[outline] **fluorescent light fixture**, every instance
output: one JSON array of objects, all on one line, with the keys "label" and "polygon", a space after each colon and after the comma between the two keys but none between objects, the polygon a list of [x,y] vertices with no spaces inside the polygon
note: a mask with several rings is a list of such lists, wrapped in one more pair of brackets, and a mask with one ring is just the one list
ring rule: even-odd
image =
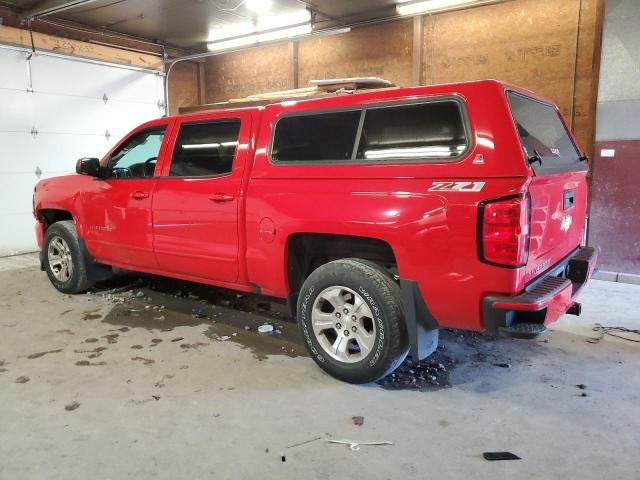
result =
[{"label": "fluorescent light fixture", "polygon": [[445,9],[452,7],[471,5],[478,2],[475,0],[425,0],[421,1],[399,0],[398,4],[396,5],[397,11],[400,15],[411,15]]},{"label": "fluorescent light fixture", "polygon": [[273,0],[245,0],[244,5],[249,10],[257,13],[261,13],[270,10],[273,6]]},{"label": "fluorescent light fixture", "polygon": [[307,24],[303,25],[299,25],[294,27],[285,28],[269,32],[263,33],[258,33],[256,36],[258,42],[266,42],[274,40],[294,37],[303,35],[311,33],[312,29],[311,24]]},{"label": "fluorescent light fixture", "polygon": [[257,42],[256,36],[253,34],[242,37],[240,37],[208,43],[208,49],[211,51],[215,51],[229,49],[246,46],[252,45]]},{"label": "fluorescent light fixture", "polygon": [[255,29],[253,24],[249,22],[241,23],[212,28],[209,31],[208,42],[214,42],[237,37],[254,33]]},{"label": "fluorescent light fixture", "polygon": [[302,24],[310,23],[311,19],[311,15],[309,11],[305,9],[301,9],[277,15],[259,16],[256,22],[256,32],[286,27],[295,26]]},{"label": "fluorescent light fixture", "polygon": [[312,33],[311,16],[310,11],[303,9],[277,15],[259,16],[255,24],[245,23],[213,29],[209,32],[209,38],[208,49],[212,51],[224,50],[295,37]]}]

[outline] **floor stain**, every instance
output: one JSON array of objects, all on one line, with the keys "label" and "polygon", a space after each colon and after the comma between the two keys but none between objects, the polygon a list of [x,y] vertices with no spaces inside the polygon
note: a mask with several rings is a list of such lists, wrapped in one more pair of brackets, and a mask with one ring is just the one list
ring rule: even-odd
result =
[{"label": "floor stain", "polygon": [[108,347],[97,347],[93,349],[76,349],[75,348],[74,353],[84,354],[85,353],[100,353],[108,349],[106,348]]},{"label": "floor stain", "polygon": [[102,336],[102,338],[105,338],[109,344],[115,344],[117,343],[117,339],[119,336],[119,334],[115,333],[117,334],[110,334]]},{"label": "floor stain", "polygon": [[75,334],[72,330],[68,329],[59,329],[61,330],[57,330],[56,333],[61,334],[75,335]]},{"label": "floor stain", "polygon": [[162,388],[166,386],[165,381],[170,379],[174,378],[175,375],[165,374],[160,380],[155,383],[155,387],[160,388]]},{"label": "floor stain", "polygon": [[96,320],[100,319],[104,316],[103,315],[99,313],[100,309],[94,309],[96,310],[92,310],[83,312],[83,320],[87,321],[90,320]]},{"label": "floor stain", "polygon": [[46,351],[32,354],[31,354],[26,357],[29,359],[37,359],[49,354],[58,353],[62,352],[62,349],[57,349],[55,350]]},{"label": "floor stain", "polygon": [[23,384],[26,383],[30,381],[30,378],[26,376],[19,376],[21,377],[16,378],[15,382],[19,384]]},{"label": "floor stain", "polygon": [[0,368],[0,373],[4,373],[8,371],[8,369],[4,368]]},{"label": "floor stain", "polygon": [[77,409],[81,404],[79,402],[75,401],[71,403],[66,405],[64,407],[66,411],[73,411]]},{"label": "floor stain", "polygon": [[145,348],[142,346],[144,345],[134,345],[130,347],[132,348],[131,349],[137,350]]},{"label": "floor stain", "polygon": [[97,338],[89,338],[84,340],[85,343],[95,343],[99,341]]},{"label": "floor stain", "polygon": [[90,362],[87,360],[83,360],[75,363],[75,365],[80,366],[99,366],[106,365],[106,362]]},{"label": "floor stain", "polygon": [[186,343],[180,344],[180,348],[187,349],[193,349],[197,350],[201,347],[209,346],[211,344],[204,342],[195,342],[197,343],[190,344]]},{"label": "floor stain", "polygon": [[132,357],[131,360],[136,361],[141,361],[146,367],[155,363],[155,360],[137,356],[138,357]]},{"label": "floor stain", "polygon": [[63,316],[73,311],[73,309],[69,309],[64,311],[59,315],[62,316]]}]

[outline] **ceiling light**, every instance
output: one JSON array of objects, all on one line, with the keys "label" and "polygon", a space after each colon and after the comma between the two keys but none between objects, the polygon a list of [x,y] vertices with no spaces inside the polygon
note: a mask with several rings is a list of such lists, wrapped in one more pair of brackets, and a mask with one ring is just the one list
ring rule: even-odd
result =
[{"label": "ceiling light", "polygon": [[222,26],[209,29],[208,42],[214,42],[237,37],[254,33],[254,27],[252,23],[248,22],[244,23],[240,23]]},{"label": "ceiling light", "polygon": [[271,9],[273,5],[273,0],[246,0],[244,4],[246,8],[253,12],[260,13],[267,11]]},{"label": "ceiling light", "polygon": [[207,46],[210,51],[214,51],[230,49],[238,47],[247,46],[257,43],[256,35],[252,34],[240,37],[208,43]]},{"label": "ceiling light", "polygon": [[303,9],[277,15],[259,16],[256,23],[256,30],[261,31],[310,23],[311,19],[311,15],[309,11],[305,9]]},{"label": "ceiling light", "polygon": [[440,10],[447,9],[451,7],[470,5],[477,2],[477,0],[425,0],[421,1],[399,0],[398,6],[396,4],[397,12],[401,15],[412,15],[420,13],[430,12]]},{"label": "ceiling light", "polygon": [[282,39],[287,39],[312,33],[311,16],[309,11],[305,9],[277,15],[259,16],[255,25],[247,23],[234,25],[230,25],[210,30],[209,37],[208,49],[212,51],[224,50]]},{"label": "ceiling light", "polygon": [[258,42],[266,42],[274,40],[294,37],[303,35],[311,33],[312,29],[310,24],[306,24],[277,30],[264,33],[258,33],[256,36]]}]

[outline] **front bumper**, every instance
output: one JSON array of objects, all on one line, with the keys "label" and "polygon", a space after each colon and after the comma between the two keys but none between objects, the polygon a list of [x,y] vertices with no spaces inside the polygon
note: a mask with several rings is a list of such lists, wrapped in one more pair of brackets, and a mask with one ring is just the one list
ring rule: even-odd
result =
[{"label": "front bumper", "polygon": [[486,296],[483,302],[483,317],[486,333],[491,336],[495,336],[500,328],[510,328],[514,322],[520,321],[548,325],[570,310],[575,303],[575,299],[594,271],[597,260],[597,251],[591,247],[581,247],[551,269],[543,276],[530,284],[523,293],[517,296]]}]

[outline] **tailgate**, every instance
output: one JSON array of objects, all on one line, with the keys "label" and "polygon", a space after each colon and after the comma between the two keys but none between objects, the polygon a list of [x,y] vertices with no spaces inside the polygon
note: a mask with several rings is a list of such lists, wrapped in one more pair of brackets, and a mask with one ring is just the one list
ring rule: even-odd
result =
[{"label": "tailgate", "polygon": [[530,181],[529,190],[531,201],[531,214],[529,256],[523,281],[527,283],[561,260],[580,245],[586,213],[587,197],[586,164],[558,109],[553,105],[509,90],[507,97],[521,143],[525,161],[531,166],[535,175]]}]

